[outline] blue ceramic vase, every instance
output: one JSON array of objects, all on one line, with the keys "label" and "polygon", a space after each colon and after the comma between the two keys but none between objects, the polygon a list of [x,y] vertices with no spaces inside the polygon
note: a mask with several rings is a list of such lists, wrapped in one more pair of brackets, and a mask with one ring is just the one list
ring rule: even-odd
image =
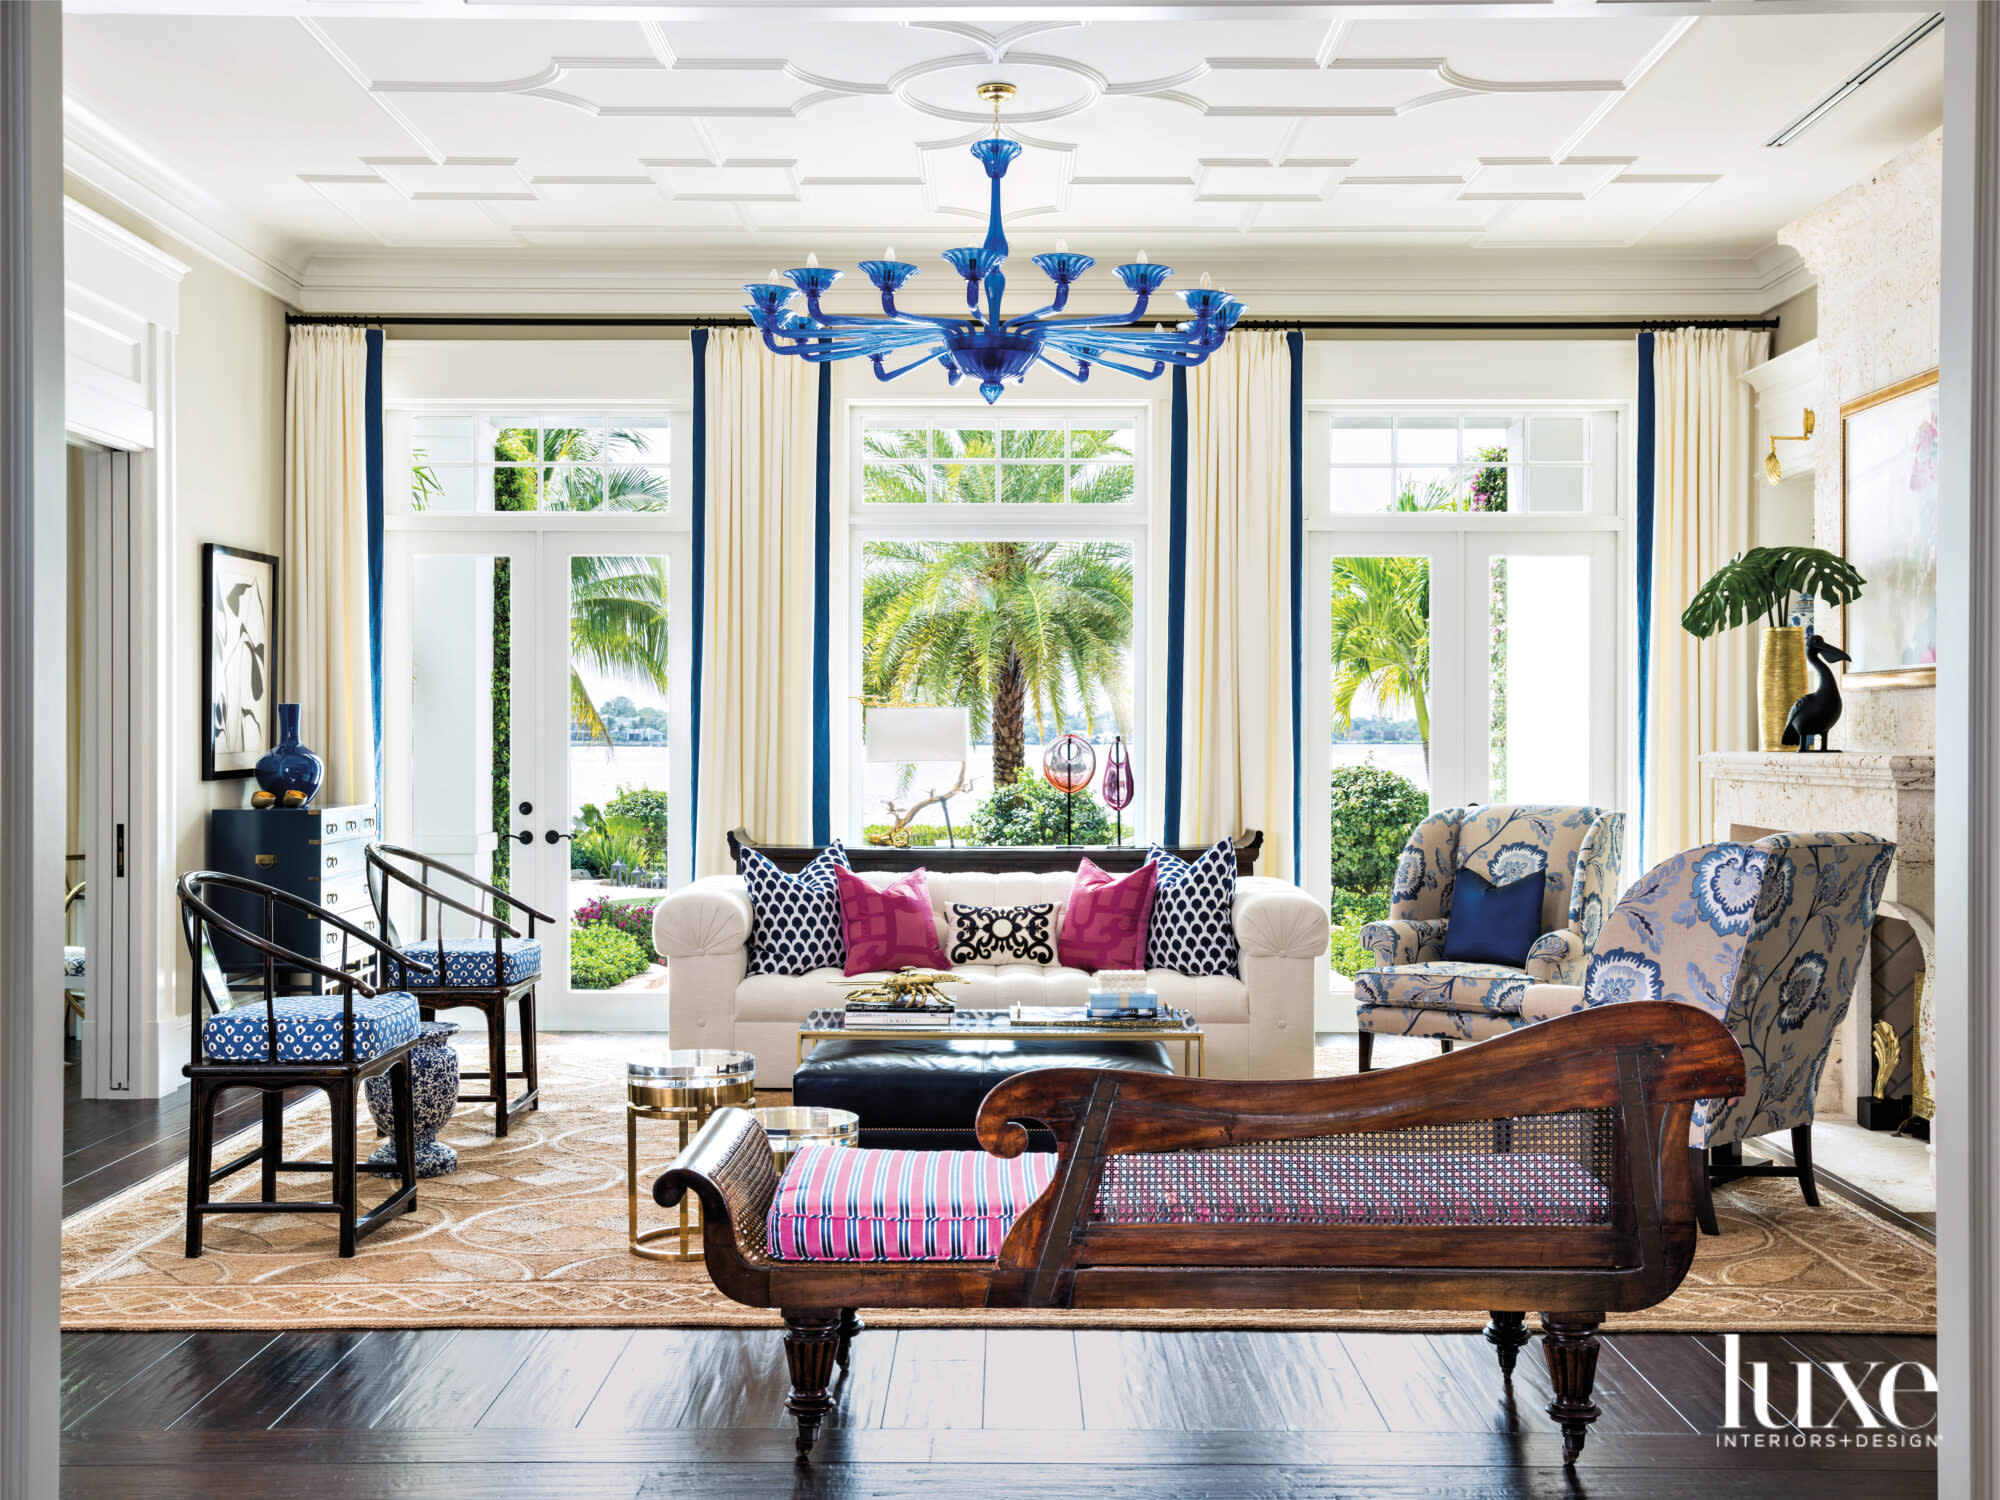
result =
[{"label": "blue ceramic vase", "polygon": [[277,705],[279,742],[257,762],[255,773],[259,786],[288,808],[308,806],[322,784],[325,763],[318,754],[303,745],[299,739],[300,705],[294,703]]}]

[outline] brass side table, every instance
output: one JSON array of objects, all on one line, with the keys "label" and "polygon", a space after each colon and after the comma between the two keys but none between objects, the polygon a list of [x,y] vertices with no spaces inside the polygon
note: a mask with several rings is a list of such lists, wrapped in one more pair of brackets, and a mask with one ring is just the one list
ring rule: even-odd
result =
[{"label": "brass side table", "polygon": [[[698,1209],[692,1195],[683,1196],[678,1224],[640,1231],[639,1216],[638,1122],[642,1119],[675,1122],[678,1130],[678,1148],[684,1151],[690,1138],[715,1110],[728,1106],[748,1106],[754,1101],[754,1056],[748,1052],[712,1049],[656,1050],[629,1059],[627,1110],[628,1245],[633,1254],[653,1259],[686,1261],[695,1258],[700,1227]],[[678,1250],[657,1247],[678,1233]]]},{"label": "brass side table", "polygon": [[782,1178],[792,1158],[806,1146],[824,1144],[849,1147],[858,1145],[859,1116],[851,1111],[822,1107],[782,1106],[754,1110],[753,1114],[765,1131],[778,1177]]}]

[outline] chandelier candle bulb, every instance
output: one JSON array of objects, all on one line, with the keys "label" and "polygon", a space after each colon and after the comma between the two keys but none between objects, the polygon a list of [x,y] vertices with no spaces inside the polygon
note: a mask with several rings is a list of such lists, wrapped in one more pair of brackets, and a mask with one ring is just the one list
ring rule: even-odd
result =
[{"label": "chandelier candle bulb", "polygon": [[[970,376],[989,404],[1039,362],[1082,384],[1098,365],[1151,381],[1174,367],[1198,367],[1222,344],[1245,310],[1241,301],[1206,287],[1182,293],[1192,318],[1174,327],[1143,326],[1151,296],[1174,271],[1144,260],[1114,269],[1135,300],[1129,312],[1060,317],[1072,284],[1096,264],[1091,256],[1069,252],[1061,239],[1055,252],[1033,257],[1033,262],[1056,286],[1050,305],[1012,318],[1002,315],[1009,251],[1001,203],[1001,181],[1024,147],[1001,133],[996,119],[995,133],[969,146],[991,182],[987,233],[982,244],[945,250],[942,257],[965,281],[965,312],[954,317],[898,310],[894,295],[918,268],[895,260],[892,246],[883,261],[862,261],[859,268],[881,295],[882,316],[827,313],[820,302],[842,272],[819,266],[816,254],[782,277],[805,298],[804,312],[792,310],[791,295],[774,270],[771,283],[748,285],[750,319],[771,351],[816,363],[865,357],[883,382],[936,362],[954,386]],[[1010,85],[982,84],[979,96],[997,104],[1012,94]],[[906,361],[890,367],[891,354]]]}]

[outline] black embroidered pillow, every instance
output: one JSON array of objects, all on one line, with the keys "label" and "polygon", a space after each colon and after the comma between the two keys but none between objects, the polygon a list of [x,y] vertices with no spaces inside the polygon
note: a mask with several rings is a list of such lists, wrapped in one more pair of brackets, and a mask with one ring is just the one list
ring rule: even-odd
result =
[{"label": "black embroidered pillow", "polygon": [[947,957],[952,965],[979,964],[996,965],[1016,963],[1051,965],[1056,963],[1055,939],[1057,904],[1050,902],[1007,907],[984,907],[952,902],[947,909],[948,940]]},{"label": "black embroidered pillow", "polygon": [[1239,977],[1238,948],[1232,922],[1237,866],[1232,843],[1225,836],[1190,865],[1156,844],[1149,847],[1148,862],[1157,865],[1157,889],[1151,913],[1146,948],[1146,967],[1173,970],[1186,975]]},{"label": "black embroidered pillow", "polygon": [[849,868],[844,848],[837,839],[795,875],[786,873],[755,849],[744,847],[738,864],[754,909],[748,970],[749,974],[800,975],[819,968],[843,968],[846,953],[834,867]]}]

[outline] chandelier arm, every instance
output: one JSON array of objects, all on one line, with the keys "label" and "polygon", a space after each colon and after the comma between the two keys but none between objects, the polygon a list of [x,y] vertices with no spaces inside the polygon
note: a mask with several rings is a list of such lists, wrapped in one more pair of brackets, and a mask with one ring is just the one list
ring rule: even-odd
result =
[{"label": "chandelier arm", "polygon": [[[954,332],[954,329],[941,329],[934,324],[866,316],[828,315],[819,321],[826,330],[842,330],[837,337],[850,341],[858,337],[897,347],[939,336],[940,332]],[[815,336],[812,329],[803,329],[802,334],[807,337]]]},{"label": "chandelier arm", "polygon": [[1132,310],[1126,314],[1087,314],[1068,317],[1054,317],[1031,321],[1039,316],[1033,314],[1010,320],[1009,330],[1024,329],[1028,331],[1064,327],[1118,327],[1139,321],[1145,317],[1150,300],[1150,293],[1140,293]]},{"label": "chandelier arm", "polygon": [[[1110,343],[1094,339],[1084,347],[1097,351],[1114,352],[1131,358],[1152,359],[1191,368],[1204,363],[1216,346],[1169,346],[1156,344],[1134,345]],[[1072,353],[1079,353],[1078,346],[1069,341],[1050,341]]]},{"label": "chandelier arm", "polygon": [[922,357],[893,370],[884,370],[881,353],[871,356],[871,364],[878,380],[887,382],[941,358],[946,352],[943,345],[938,345]]},{"label": "chandelier arm", "polygon": [[1164,362],[1156,361],[1150,371],[1106,358],[1100,354],[1092,358],[1091,363],[1097,367],[1110,369],[1146,380],[1154,380],[1165,372],[1166,366]]},{"label": "chandelier arm", "polygon": [[1078,368],[1073,371],[1066,368],[1044,351],[1037,356],[1038,361],[1048,365],[1060,374],[1075,383],[1080,384],[1087,382],[1092,367],[1090,362],[1074,355],[1078,360]]},{"label": "chandelier arm", "polygon": [[955,316],[931,315],[897,309],[893,304],[893,293],[884,293],[883,302],[891,317],[899,321],[927,325],[953,333],[969,333],[976,325],[973,320]]}]

